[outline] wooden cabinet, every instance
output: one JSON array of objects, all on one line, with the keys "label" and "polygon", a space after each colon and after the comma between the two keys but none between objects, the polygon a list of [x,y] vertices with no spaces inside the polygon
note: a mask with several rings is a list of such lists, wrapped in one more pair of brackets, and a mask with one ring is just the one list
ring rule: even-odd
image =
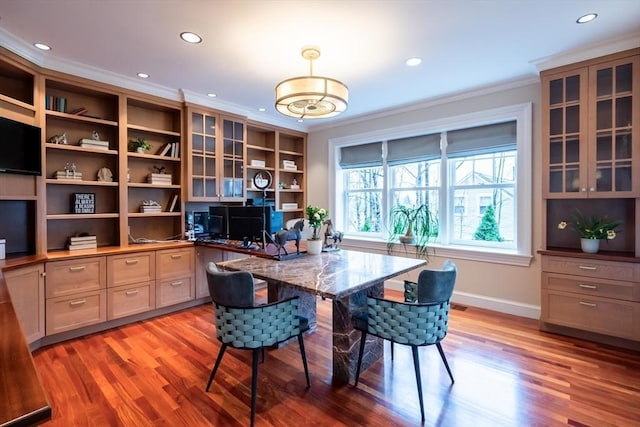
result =
[{"label": "wooden cabinet", "polygon": [[201,298],[210,297],[206,272],[206,267],[209,262],[212,262],[216,263],[224,260],[224,252],[220,249],[205,247],[207,246],[196,246],[195,250],[196,254],[195,280],[196,284],[196,298]]},{"label": "wooden cabinet", "polygon": [[542,308],[541,322],[562,326],[640,342],[640,264],[563,256],[542,255]]},{"label": "wooden cabinet", "polygon": [[245,173],[244,166],[245,156],[246,124],[243,118],[220,114],[215,111],[188,105],[187,112],[187,132],[189,141],[186,174],[189,201],[240,202],[245,201],[245,190],[244,183]]},{"label": "wooden cabinet", "polygon": [[156,289],[156,303],[157,307],[163,307],[183,302],[189,301],[195,298],[195,279],[194,275],[195,263],[194,257],[195,253],[193,248],[185,248],[181,249],[170,249],[157,251],[156,256],[157,260],[156,269],[157,284]]},{"label": "wooden cabinet", "polygon": [[46,267],[46,335],[51,335],[95,324],[106,321],[106,257],[90,257],[77,259],[47,262]]},{"label": "wooden cabinet", "polygon": [[640,108],[640,49],[628,51],[541,73],[543,93],[542,101],[543,145],[543,195],[547,198],[573,198],[636,197],[640,196]]},{"label": "wooden cabinet", "polygon": [[[73,80],[63,75],[56,74],[45,77],[45,89],[42,102],[45,107],[45,125],[42,132],[46,143],[43,173],[46,185],[47,251],[67,248],[69,236],[79,233],[95,234],[99,246],[119,245],[118,221],[119,213],[118,179],[119,175],[118,162],[118,96],[107,91],[99,85],[86,81]],[[95,201],[93,211],[76,213],[73,202],[74,194],[91,194]],[[103,176],[111,176],[110,180],[99,180],[98,176],[101,169]],[[64,135],[62,143],[47,142]]]},{"label": "wooden cabinet", "polygon": [[32,125],[36,124],[37,116],[36,114],[37,110],[35,106],[37,81],[36,74],[32,66],[25,60],[0,47],[0,115],[11,119],[25,122]]},{"label": "wooden cabinet", "polygon": [[148,311],[155,308],[155,251],[150,251],[119,255],[114,255],[107,257],[107,303],[108,311],[107,316],[108,320],[124,317]]},{"label": "wooden cabinet", "polygon": [[[164,240],[183,236],[183,230],[181,186],[182,174],[181,162],[182,156],[181,128],[182,118],[182,110],[180,104],[158,99],[141,99],[128,97],[126,103],[127,121],[126,132],[127,148],[126,152],[127,184],[127,210],[129,239]],[[142,153],[135,150],[128,142],[143,139],[152,147]],[[128,232],[122,229],[120,234],[124,237]]]},{"label": "wooden cabinet", "polygon": [[38,264],[5,272],[4,276],[11,298],[13,306],[15,310],[27,343],[29,344],[45,336],[45,313],[44,264]]}]

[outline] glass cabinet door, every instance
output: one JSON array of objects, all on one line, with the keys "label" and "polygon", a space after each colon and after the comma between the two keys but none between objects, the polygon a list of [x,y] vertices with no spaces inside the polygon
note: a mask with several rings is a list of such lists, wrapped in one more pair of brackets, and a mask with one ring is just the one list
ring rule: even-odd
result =
[{"label": "glass cabinet door", "polygon": [[594,135],[594,141],[590,155],[590,171],[589,190],[600,193],[633,194],[638,193],[638,188],[634,188],[634,180],[638,182],[638,177],[634,176],[634,157],[638,158],[637,147],[634,147],[634,131],[638,132],[637,111],[638,100],[633,100],[633,95],[638,89],[633,87],[634,83],[633,75],[638,73],[639,58],[619,60],[605,65],[590,67],[590,85],[595,102],[593,103],[591,117],[595,117],[591,129]]},{"label": "glass cabinet door", "polygon": [[584,122],[583,116],[586,112],[586,92],[584,88],[586,84],[586,73],[576,72],[548,80],[547,85],[549,107],[548,112],[548,158],[544,160],[548,163],[547,178],[548,186],[544,190],[549,194],[564,194],[568,193],[578,197],[586,182],[586,169],[582,166],[586,156],[586,136],[583,128]]},{"label": "glass cabinet door", "polygon": [[222,169],[222,198],[227,199],[244,199],[244,184],[245,180],[244,165],[245,139],[245,125],[242,121],[237,121],[230,119],[222,118],[223,126]]},{"label": "glass cabinet door", "polygon": [[217,186],[216,143],[216,126],[217,116],[194,111],[191,114],[191,145],[190,149],[191,161],[191,169],[190,173],[191,185],[191,200],[217,200],[219,193]]}]

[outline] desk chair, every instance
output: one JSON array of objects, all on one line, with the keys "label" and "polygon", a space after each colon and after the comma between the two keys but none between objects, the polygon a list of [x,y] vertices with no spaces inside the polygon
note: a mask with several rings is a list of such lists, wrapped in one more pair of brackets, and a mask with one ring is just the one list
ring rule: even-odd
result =
[{"label": "desk chair", "polygon": [[435,344],[443,361],[452,383],[454,379],[442,348],[441,343],[447,332],[451,297],[455,283],[457,272],[456,265],[448,259],[441,270],[423,270],[419,275],[417,283],[405,281],[405,302],[393,301],[382,298],[368,297],[367,301],[368,311],[357,315],[354,319],[354,327],[362,332],[355,382],[356,387],[358,383],[365,343],[367,333],[391,341],[391,357],[393,361],[393,347],[394,343],[411,346],[422,419],[425,420],[418,352],[418,347],[431,345]]},{"label": "desk chair", "polygon": [[298,339],[307,384],[310,388],[310,382],[303,338],[303,333],[309,329],[307,319],[298,316],[298,296],[263,305],[254,306],[254,283],[252,274],[246,271],[230,272],[218,272],[215,264],[211,263],[207,267],[207,275],[208,285],[215,312],[217,338],[222,344],[205,390],[209,390],[227,347],[252,351],[251,425],[254,426],[255,416],[257,380],[258,372],[258,353],[261,352],[264,360],[264,347],[270,347],[295,337]]}]

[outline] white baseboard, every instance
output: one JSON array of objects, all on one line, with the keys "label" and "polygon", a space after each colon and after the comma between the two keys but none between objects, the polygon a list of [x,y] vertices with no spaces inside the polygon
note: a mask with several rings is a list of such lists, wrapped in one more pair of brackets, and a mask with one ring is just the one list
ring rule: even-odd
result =
[{"label": "white baseboard", "polygon": [[[534,319],[540,319],[540,307],[508,300],[501,299],[463,292],[454,291],[452,298],[452,302],[459,304],[486,309],[508,314]],[[392,280],[385,281],[385,287],[392,290],[404,291],[404,281]]]}]

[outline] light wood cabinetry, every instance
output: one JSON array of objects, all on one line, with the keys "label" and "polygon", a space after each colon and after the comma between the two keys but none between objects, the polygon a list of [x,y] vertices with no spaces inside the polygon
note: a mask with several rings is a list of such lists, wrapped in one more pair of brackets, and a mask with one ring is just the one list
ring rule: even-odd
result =
[{"label": "light wood cabinetry", "polygon": [[196,246],[195,250],[196,254],[195,280],[196,282],[196,298],[201,298],[210,297],[206,272],[206,267],[209,262],[217,263],[225,260],[223,251],[219,249],[202,246]]},{"label": "light wood cabinetry", "polygon": [[640,52],[636,49],[611,56],[541,73],[543,92],[543,193],[546,198],[623,197],[640,197],[640,158],[637,153],[640,147]]},{"label": "light wood cabinetry", "polygon": [[145,312],[155,308],[155,251],[150,251],[119,255],[114,255],[107,257],[107,288],[108,308],[107,319],[110,320]]},{"label": "light wood cabinetry", "polygon": [[[637,229],[640,218],[640,48],[542,72],[542,135],[543,221],[541,293],[541,328],[596,340],[622,345],[640,341],[640,236]],[[560,221],[571,222],[576,209],[586,216],[604,216],[621,222],[616,238],[600,245],[600,253],[587,255],[581,252],[578,233],[558,230]]]},{"label": "light wood cabinetry", "polygon": [[542,255],[542,322],[548,323],[630,340],[640,341],[640,264],[562,256]]},{"label": "light wood cabinetry", "polygon": [[157,251],[156,255],[157,259],[156,270],[157,283],[156,292],[156,301],[157,307],[163,307],[191,300],[195,298],[195,278],[194,274],[195,264],[195,252],[193,248],[185,248],[181,249],[170,249]]},{"label": "light wood cabinetry", "polygon": [[[126,135],[127,147],[130,141],[142,138],[152,147],[142,154],[129,147],[126,152],[127,186],[127,197],[126,201],[129,233],[135,239],[163,240],[183,236],[183,231],[181,186],[182,174],[181,164],[182,154],[181,132],[182,114],[181,104],[168,102],[158,99],[142,99],[127,97],[126,106],[127,118]],[[159,212],[143,212],[142,206],[151,201],[159,204]],[[160,155],[169,144],[174,144],[173,155]],[[165,175],[166,179],[153,182],[152,174]],[[179,200],[171,209],[176,196]],[[126,230],[121,230],[121,234],[126,234]]]},{"label": "light wood cabinetry", "polygon": [[29,344],[45,336],[45,313],[44,264],[39,264],[5,272],[4,276],[11,298],[12,303],[23,331],[26,341]]},{"label": "light wood cabinetry", "polygon": [[102,256],[77,259],[46,262],[46,334],[51,335],[106,321],[106,258]]},{"label": "light wood cabinetry", "polygon": [[24,122],[33,125],[37,125],[37,110],[35,105],[37,84],[37,80],[36,73],[33,66],[23,59],[0,47],[0,114],[4,117]]}]

